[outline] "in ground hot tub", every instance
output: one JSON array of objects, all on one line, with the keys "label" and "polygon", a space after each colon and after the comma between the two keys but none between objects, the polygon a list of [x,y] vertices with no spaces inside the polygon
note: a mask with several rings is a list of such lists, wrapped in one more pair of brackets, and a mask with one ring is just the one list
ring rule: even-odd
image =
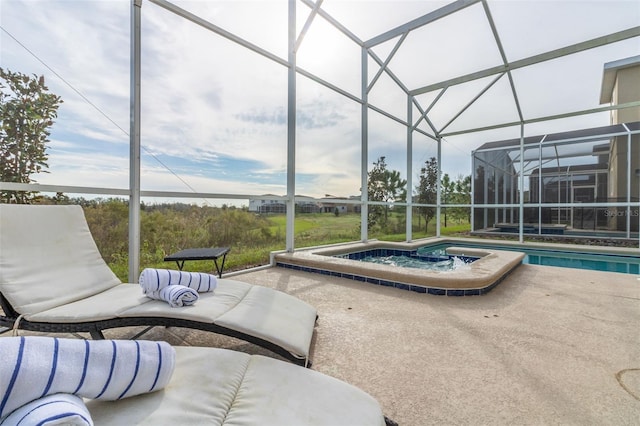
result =
[{"label": "in ground hot tub", "polygon": [[[389,265],[361,261],[353,258],[379,254],[403,255],[416,253],[419,248],[427,244],[426,239],[409,243],[379,242],[355,243],[300,250],[290,253],[277,253],[273,255],[273,262],[276,266],[346,278],[378,285],[388,286],[423,293],[456,296],[484,294],[499,284],[505,276],[522,263],[524,252],[458,247],[448,248],[445,254],[448,259],[456,258],[468,260],[463,267],[448,270],[428,269]],[[428,243],[439,242],[439,239],[429,239]]]}]

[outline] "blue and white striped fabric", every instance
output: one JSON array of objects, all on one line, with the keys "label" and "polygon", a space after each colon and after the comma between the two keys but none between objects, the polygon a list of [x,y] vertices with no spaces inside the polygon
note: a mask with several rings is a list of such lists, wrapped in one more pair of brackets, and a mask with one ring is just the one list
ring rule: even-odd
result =
[{"label": "blue and white striped fabric", "polygon": [[188,287],[180,285],[173,285],[160,289],[162,290],[150,292],[146,294],[152,298],[167,301],[171,307],[179,307],[193,305],[199,298],[198,292]]},{"label": "blue and white striped fabric", "polygon": [[34,336],[0,337],[0,352],[2,359],[0,366],[0,420],[19,407],[48,395],[59,393],[66,393],[92,399],[116,400],[161,389],[169,382],[175,366],[175,349],[165,342],[118,340],[102,340],[94,341]]},{"label": "blue and white striped fabric", "polygon": [[171,307],[187,306],[196,302],[198,298],[198,293],[214,291],[217,285],[217,277],[210,274],[163,269],[146,268],[142,272],[139,278],[139,282],[146,296],[154,299],[163,300],[169,303]]},{"label": "blue and white striped fabric", "polygon": [[64,425],[77,426],[93,426],[93,421],[89,412],[81,397],[63,393],[59,393],[46,396],[21,406],[10,414],[0,422],[0,426],[29,426],[33,425],[44,426]]}]

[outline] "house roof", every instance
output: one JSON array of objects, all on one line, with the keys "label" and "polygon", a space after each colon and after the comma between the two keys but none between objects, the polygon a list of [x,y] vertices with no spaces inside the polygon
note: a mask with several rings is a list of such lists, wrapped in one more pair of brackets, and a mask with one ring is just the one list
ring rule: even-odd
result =
[{"label": "house roof", "polygon": [[[554,142],[558,143],[578,140],[583,139],[592,139],[607,138],[628,133],[627,129],[632,132],[640,131],[640,122],[631,122],[633,123],[618,124],[593,128],[587,129],[582,129],[543,135],[524,137],[524,145],[536,144],[542,142],[549,143]],[[490,142],[481,145],[475,152],[488,151],[503,148],[518,147],[520,144],[520,138]]]},{"label": "house roof", "polygon": [[601,92],[600,97],[600,104],[611,103],[613,91],[617,78],[617,74],[619,70],[636,66],[640,66],[640,55],[606,63],[605,63],[604,67]]}]

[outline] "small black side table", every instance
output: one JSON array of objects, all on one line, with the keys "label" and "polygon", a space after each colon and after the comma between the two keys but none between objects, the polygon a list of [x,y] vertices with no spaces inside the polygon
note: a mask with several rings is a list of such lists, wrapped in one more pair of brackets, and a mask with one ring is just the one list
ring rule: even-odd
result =
[{"label": "small black side table", "polygon": [[[219,277],[221,278],[227,254],[230,250],[230,247],[216,247],[212,248],[200,248],[186,249],[165,257],[163,261],[175,261],[179,269],[182,270],[185,261],[190,260],[213,260]],[[222,261],[221,265],[218,265],[218,258],[222,257]]]}]

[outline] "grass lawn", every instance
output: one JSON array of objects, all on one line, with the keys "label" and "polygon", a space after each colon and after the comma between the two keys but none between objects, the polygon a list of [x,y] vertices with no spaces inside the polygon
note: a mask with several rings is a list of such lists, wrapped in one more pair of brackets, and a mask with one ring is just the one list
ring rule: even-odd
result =
[{"label": "grass lawn", "polygon": [[[319,213],[315,214],[296,214],[294,229],[295,234],[294,239],[295,248],[300,248],[355,241],[360,241],[360,214],[341,214],[337,216],[330,213]],[[286,223],[286,214],[268,215],[269,231],[272,236],[276,237],[276,241],[268,244],[231,244],[231,251],[227,257],[224,270],[228,272],[268,264],[271,252],[285,249]],[[149,253],[143,246],[141,254],[141,267],[164,268],[176,268],[175,263],[163,262],[164,253]],[[128,265],[126,256],[121,256],[117,261],[109,264],[112,269],[121,280],[126,281]],[[441,228],[441,235],[456,235],[469,231],[470,225],[466,223],[453,225],[449,220],[449,226]],[[193,261],[188,264],[189,271],[212,272],[214,264],[210,261]],[[370,234],[368,238],[388,241],[404,241],[406,235],[402,232],[395,234]],[[435,235],[435,222],[430,223],[428,231],[417,230],[418,222],[414,217],[414,227],[413,238],[417,239]],[[398,221],[404,218],[400,215],[392,213],[390,219]]]},{"label": "grass lawn", "polygon": [[[360,214],[342,214],[338,216],[324,213],[316,214],[300,214],[296,216],[294,228],[296,247],[304,247],[360,240]],[[470,228],[470,223],[453,223],[449,219],[447,228],[442,221],[441,230],[441,235],[454,235],[468,232]],[[418,231],[418,219],[414,216],[413,238],[422,238],[436,235],[436,225],[434,220],[429,224],[428,232],[424,230],[424,226]],[[286,232],[286,215],[275,215],[269,217],[269,221],[273,224],[272,229],[273,233],[279,232],[284,236]],[[369,238],[389,241],[404,241],[406,237],[404,232],[396,234],[370,234]],[[391,214],[390,220],[400,216]]]},{"label": "grass lawn", "polygon": [[297,215],[295,222],[295,236],[296,246],[303,247],[349,241],[358,240],[360,236],[360,214],[344,214],[337,216],[333,214],[324,213],[326,214],[311,214]]}]

